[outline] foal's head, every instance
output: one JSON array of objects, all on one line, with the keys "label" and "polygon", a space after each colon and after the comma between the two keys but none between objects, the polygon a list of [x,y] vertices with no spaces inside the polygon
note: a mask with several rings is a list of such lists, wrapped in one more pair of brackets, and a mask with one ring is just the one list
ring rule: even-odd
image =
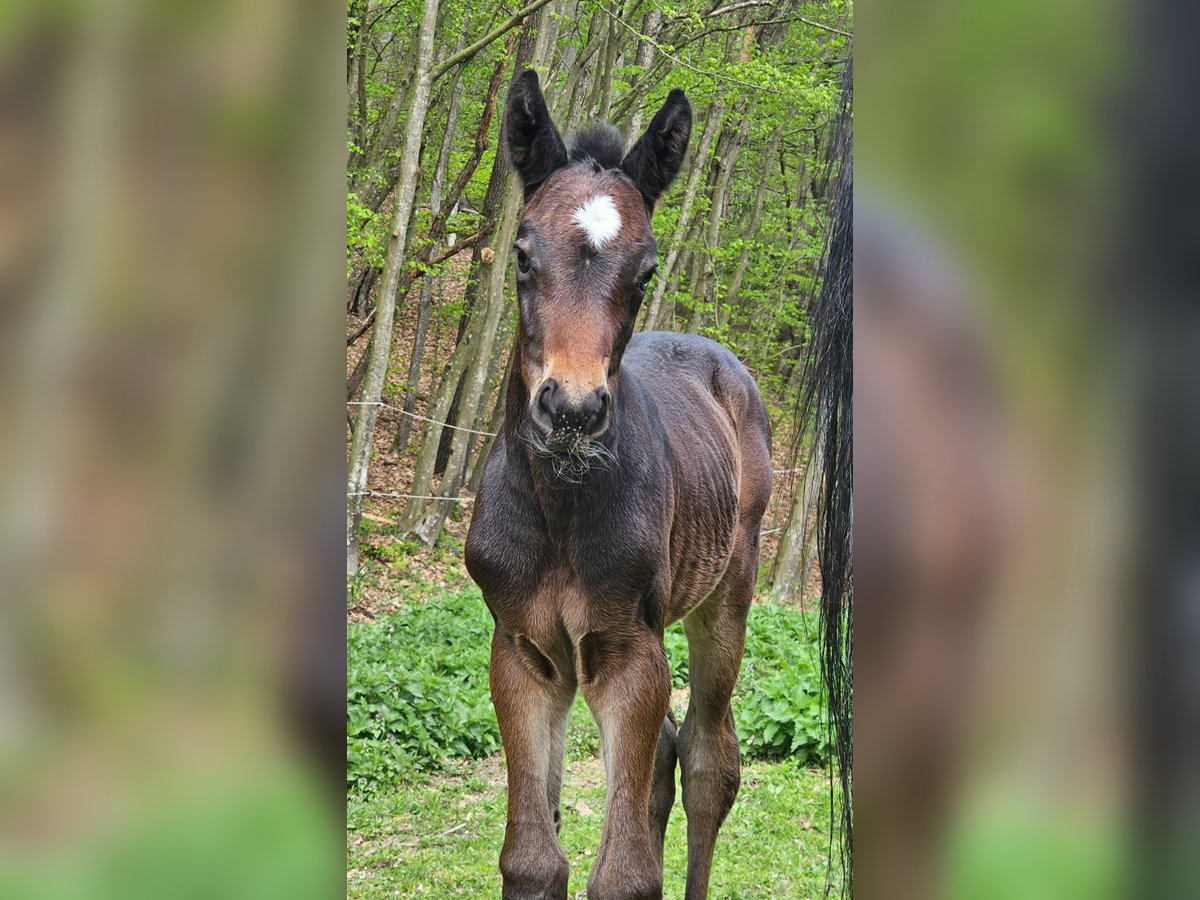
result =
[{"label": "foal's head", "polygon": [[572,137],[568,147],[552,122],[535,73],[528,70],[514,82],[507,99],[505,133],[511,159],[524,184],[525,206],[515,245],[520,312],[519,375],[527,391],[528,410],[539,440],[549,452],[586,460],[593,441],[609,430],[621,359],[656,262],[656,247],[649,222],[655,203],[678,172],[688,145],[692,121],[689,103],[681,90],[673,90],[642,136],[626,156],[620,135],[609,125],[593,126]]}]

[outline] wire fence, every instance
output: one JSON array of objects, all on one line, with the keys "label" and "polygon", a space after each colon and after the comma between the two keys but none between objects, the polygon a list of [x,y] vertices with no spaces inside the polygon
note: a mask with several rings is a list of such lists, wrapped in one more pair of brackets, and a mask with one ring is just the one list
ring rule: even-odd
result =
[{"label": "wire fence", "polygon": [[414,419],[431,423],[442,427],[488,437],[496,437],[496,433],[468,428],[432,419],[380,401],[347,401],[347,405],[354,406],[374,406],[391,410]]},{"label": "wire fence", "polygon": [[[406,416],[443,427],[488,437],[496,437],[495,433],[477,430],[451,424],[420,415],[380,401],[347,401],[347,405],[356,406],[375,406],[392,410]],[[394,499],[411,499],[468,504],[475,502],[473,497],[448,497],[432,495],[420,495],[392,492],[368,491],[347,492],[347,496],[357,496]],[[786,525],[761,531],[758,536],[762,537],[785,531]],[[788,474],[803,471],[803,467],[793,469],[775,470],[775,475]]]},{"label": "wire fence", "polygon": [[466,504],[474,502],[474,498],[460,497],[447,497],[431,495],[416,495],[401,493],[373,491],[359,491],[355,492],[348,492],[346,496],[383,497],[383,498],[406,499],[435,500],[450,502],[457,502]]}]

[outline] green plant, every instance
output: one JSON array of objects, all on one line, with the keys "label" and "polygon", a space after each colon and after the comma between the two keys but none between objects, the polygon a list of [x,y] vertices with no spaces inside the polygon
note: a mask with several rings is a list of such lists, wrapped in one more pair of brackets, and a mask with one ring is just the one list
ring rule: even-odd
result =
[{"label": "green plant", "polygon": [[[414,771],[451,770],[457,760],[482,757],[499,750],[499,735],[487,685],[492,622],[478,589],[405,604],[398,612],[367,623],[349,624],[347,701],[348,783],[363,794],[403,781]],[[809,619],[794,607],[760,602],[750,610],[743,667],[734,696],[734,713],[745,756],[767,758],[793,757],[802,764],[817,764],[827,759],[826,730],[820,682],[812,644],[814,632]],[[583,760],[598,753],[598,739],[591,715],[582,700],[577,700],[568,727],[568,756]],[[664,640],[674,688],[686,687],[688,677],[687,643],[680,623],[667,630]]]},{"label": "green plant", "polygon": [[[348,898],[352,900],[393,900],[397,897],[474,898],[500,896],[501,882],[496,859],[502,845],[506,818],[505,772],[486,763],[464,766],[462,772],[400,784],[393,791],[349,798],[347,805]],[[826,877],[833,875],[832,897],[838,897],[837,873],[828,867],[829,787],[826,773],[798,767],[791,761],[749,760],[743,766],[740,792],[721,832],[709,896],[723,900],[756,900],[826,896]],[[568,897],[583,896],[600,840],[605,800],[604,771],[596,760],[568,761],[564,774],[560,842],[571,866]],[[664,897],[684,897],[686,866],[686,820],[678,788],[665,842]]]},{"label": "green plant", "polygon": [[825,707],[815,649],[815,620],[793,607],[774,603],[760,603],[752,607],[749,617],[743,666],[734,698],[734,714],[744,753],[749,756],[768,757],[796,756],[802,764],[820,765],[827,759],[828,749]]},{"label": "green plant", "polygon": [[477,590],[406,605],[398,612],[369,623],[351,623],[347,638],[347,775],[350,786],[364,792],[396,781],[414,769],[448,768],[452,760],[483,756],[499,749],[499,734],[488,691],[488,667],[492,622]]}]

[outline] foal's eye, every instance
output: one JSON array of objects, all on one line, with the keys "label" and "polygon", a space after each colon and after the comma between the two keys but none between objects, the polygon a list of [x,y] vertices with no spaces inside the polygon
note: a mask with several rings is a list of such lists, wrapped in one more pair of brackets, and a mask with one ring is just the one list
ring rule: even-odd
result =
[{"label": "foal's eye", "polygon": [[652,280],[657,267],[653,267],[643,275],[638,285],[639,292],[643,292],[647,289],[649,284]]},{"label": "foal's eye", "polygon": [[527,254],[519,245],[515,247],[517,267],[520,274],[528,274],[531,270],[531,266],[529,258]]}]

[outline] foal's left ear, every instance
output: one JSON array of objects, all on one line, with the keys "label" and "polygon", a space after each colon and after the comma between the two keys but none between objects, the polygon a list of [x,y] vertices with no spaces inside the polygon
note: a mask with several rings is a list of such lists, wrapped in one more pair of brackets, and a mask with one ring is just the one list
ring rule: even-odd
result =
[{"label": "foal's left ear", "polygon": [[692,116],[690,104],[682,90],[673,89],[643,135],[630,150],[620,167],[629,175],[642,194],[650,211],[678,173],[686,153],[692,128]]},{"label": "foal's left ear", "polygon": [[524,185],[525,201],[529,200],[544,181],[555,171],[567,164],[567,152],[561,137],[551,118],[535,70],[526,70],[511,86],[507,96],[504,131],[511,160]]}]

